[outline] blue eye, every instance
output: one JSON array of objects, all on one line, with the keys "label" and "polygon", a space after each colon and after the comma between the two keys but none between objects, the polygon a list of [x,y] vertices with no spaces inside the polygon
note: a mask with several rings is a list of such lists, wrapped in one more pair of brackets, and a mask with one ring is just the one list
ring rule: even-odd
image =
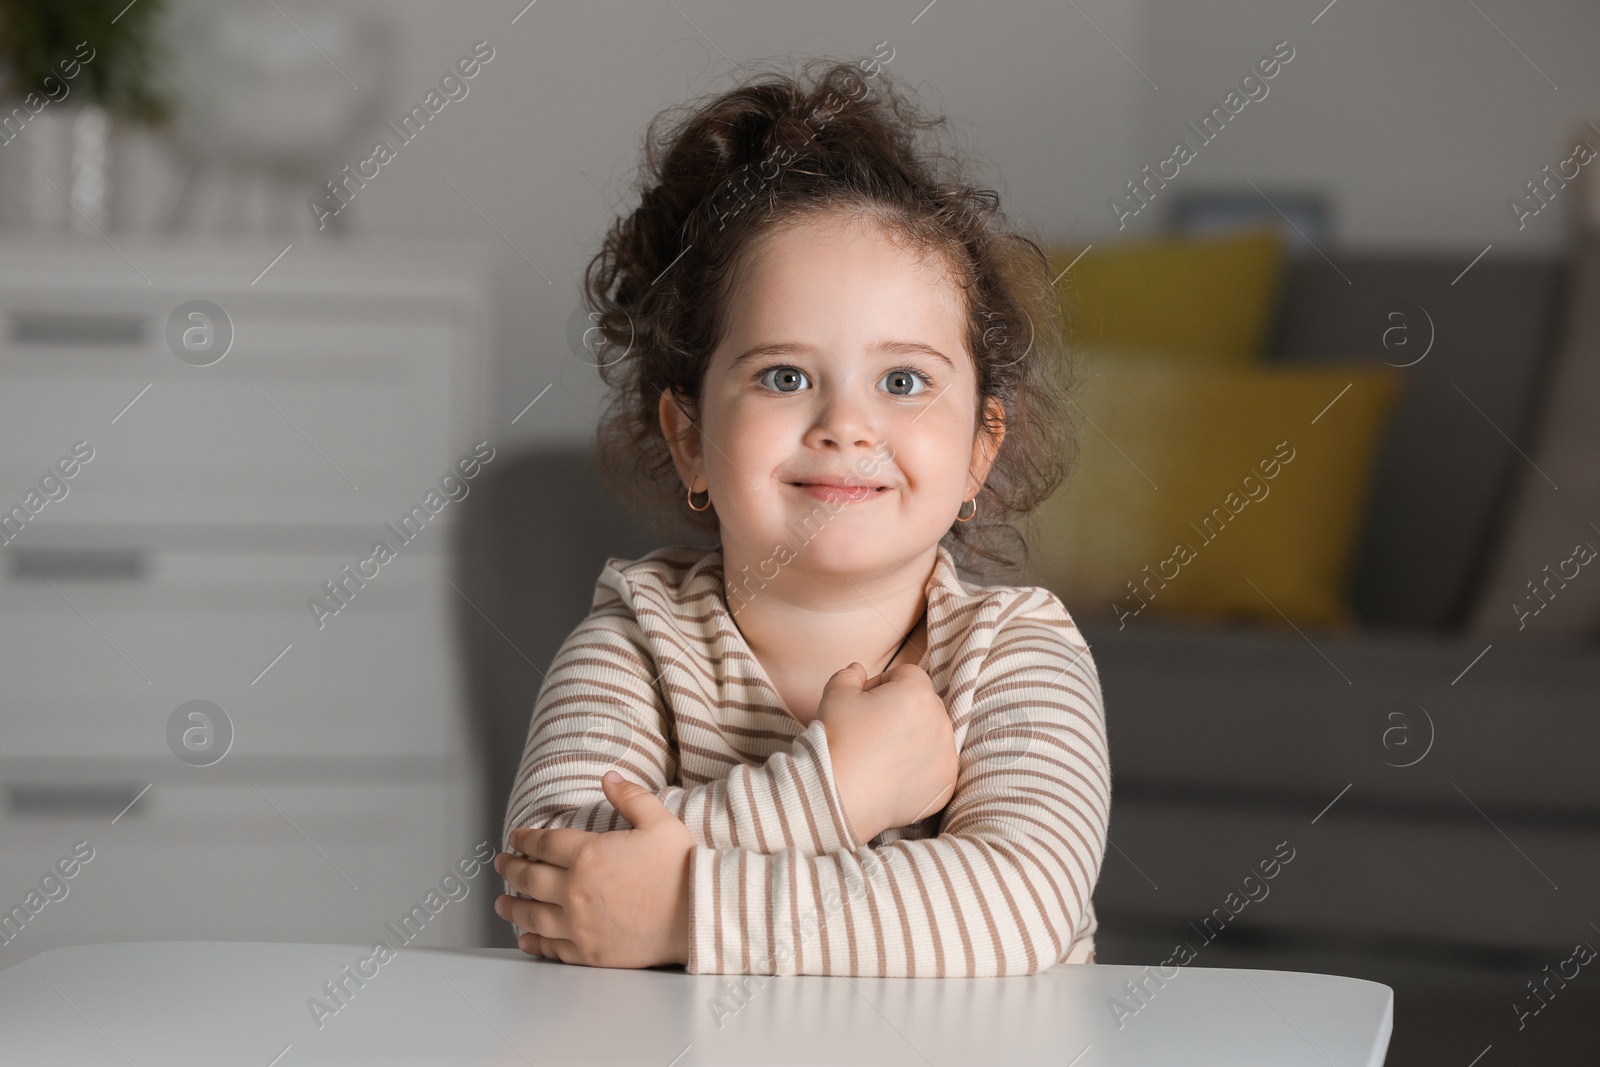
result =
[{"label": "blue eye", "polygon": [[898,392],[895,385],[890,387],[891,395],[900,396],[912,396],[919,395],[929,387],[930,379],[918,371],[908,368],[897,368],[886,373],[885,380],[901,383],[916,381],[920,381],[922,387],[914,392]]},{"label": "blue eye", "polygon": [[[805,378],[804,372],[792,366],[784,365],[775,365],[760,372],[757,378],[758,383],[766,384],[767,377],[775,372],[787,372],[784,376],[784,381],[792,381],[797,377],[801,379]],[[778,388],[774,391],[785,392],[793,392],[798,390],[799,386],[797,384],[794,389],[784,388]]]}]

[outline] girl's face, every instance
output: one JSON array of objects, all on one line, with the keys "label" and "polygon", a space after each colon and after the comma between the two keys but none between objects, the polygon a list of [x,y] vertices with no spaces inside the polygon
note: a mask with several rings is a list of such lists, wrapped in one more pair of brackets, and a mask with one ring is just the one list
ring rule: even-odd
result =
[{"label": "girl's face", "polygon": [[977,385],[959,293],[936,259],[925,258],[891,240],[877,225],[831,216],[807,220],[763,239],[760,255],[747,259],[729,306],[726,334],[709,359],[696,427],[686,400],[664,393],[659,414],[682,481],[697,492],[708,491],[718,514],[725,553],[730,560],[762,560],[781,543],[793,548],[801,569],[840,573],[881,571],[930,552],[983,483],[1002,437],[976,433]]}]

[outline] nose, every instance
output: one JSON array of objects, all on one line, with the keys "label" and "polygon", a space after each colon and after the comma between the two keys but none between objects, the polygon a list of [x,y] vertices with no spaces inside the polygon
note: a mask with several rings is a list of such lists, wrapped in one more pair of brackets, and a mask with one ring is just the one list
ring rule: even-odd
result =
[{"label": "nose", "polygon": [[833,446],[847,453],[857,447],[870,450],[876,446],[879,439],[868,407],[850,388],[836,388],[819,389],[820,403],[814,420],[806,435],[806,445],[815,448]]}]

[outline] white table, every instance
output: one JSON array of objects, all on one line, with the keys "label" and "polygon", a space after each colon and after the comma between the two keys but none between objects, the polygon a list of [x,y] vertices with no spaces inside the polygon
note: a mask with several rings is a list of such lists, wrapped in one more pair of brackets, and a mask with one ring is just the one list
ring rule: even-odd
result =
[{"label": "white table", "polygon": [[[115,943],[50,950],[0,972],[0,1064],[298,1067],[310,1064],[504,1065],[625,1064],[631,1067],[685,1067],[709,1064],[1036,1065],[1090,1067],[1121,1065],[1381,1067],[1391,1032],[1393,995],[1388,986],[1355,979],[1293,972],[1186,967],[1160,987],[1150,980],[1148,1002],[1119,1026],[1106,1004],[1141,967],[1061,964],[1031,977],[972,979],[909,979],[688,975],[676,970],[614,970],[572,966],[527,956],[515,950],[400,947],[391,960],[364,968],[370,975],[319,1028],[306,1002],[368,954],[373,946],[196,941]],[[743,1005],[719,1019],[711,1004],[741,979],[748,983]]]}]

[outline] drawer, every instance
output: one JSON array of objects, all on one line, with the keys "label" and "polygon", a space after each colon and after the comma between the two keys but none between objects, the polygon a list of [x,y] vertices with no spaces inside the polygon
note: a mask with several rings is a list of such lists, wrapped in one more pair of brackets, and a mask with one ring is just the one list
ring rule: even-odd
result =
[{"label": "drawer", "polygon": [[367,307],[357,310],[240,298],[228,311],[234,334],[231,350],[217,364],[199,367],[180,361],[167,346],[164,301],[154,313],[121,296],[86,305],[0,306],[0,481],[7,510],[81,440],[94,455],[67,484],[67,494],[41,510],[40,522],[380,522],[418,502],[471,444],[457,410],[462,386],[455,373],[462,339],[448,308]]},{"label": "drawer", "polygon": [[[49,949],[80,944],[142,940],[308,941],[368,945],[379,938],[398,948],[400,941],[383,924],[397,923],[463,859],[478,855],[472,797],[467,781],[360,785],[294,783],[266,769],[254,783],[214,784],[159,782],[113,824],[115,810],[54,814],[0,809],[0,917],[21,904],[64,855],[91,856],[68,878],[57,877],[44,886],[53,898],[0,937],[0,968]],[[420,925],[415,945],[462,945],[475,943],[482,915],[502,886],[490,867],[445,886],[452,899]],[[306,996],[328,976],[308,976]],[[0,781],[0,800],[18,783]]]},{"label": "drawer", "polygon": [[365,556],[375,536],[352,534],[342,548],[300,553],[190,552],[101,549],[75,581],[67,568],[17,571],[16,563],[30,558],[15,547],[1,552],[0,629],[7,690],[5,715],[0,717],[0,757],[141,756],[175,761],[167,743],[167,722],[178,706],[196,698],[217,703],[231,720],[235,738],[230,760],[314,753],[324,758],[461,752],[468,746],[450,613],[464,609],[444,578],[449,556],[416,543],[404,547],[348,598],[337,613],[317,619],[306,604],[313,597],[332,605],[323,585]]}]

